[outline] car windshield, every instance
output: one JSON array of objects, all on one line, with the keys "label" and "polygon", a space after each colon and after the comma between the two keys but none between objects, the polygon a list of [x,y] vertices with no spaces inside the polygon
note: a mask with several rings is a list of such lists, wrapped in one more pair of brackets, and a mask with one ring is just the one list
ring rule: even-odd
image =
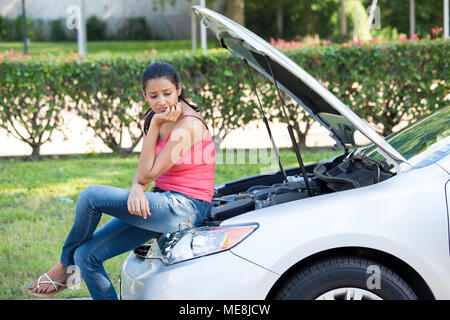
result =
[{"label": "car windshield", "polygon": [[[449,106],[419,120],[396,133],[389,135],[385,140],[393,147],[414,167],[424,167],[437,161],[447,156],[450,152],[450,107]],[[365,155],[373,159],[380,161],[384,160],[383,156],[378,153],[376,146],[372,146],[364,151]]]}]

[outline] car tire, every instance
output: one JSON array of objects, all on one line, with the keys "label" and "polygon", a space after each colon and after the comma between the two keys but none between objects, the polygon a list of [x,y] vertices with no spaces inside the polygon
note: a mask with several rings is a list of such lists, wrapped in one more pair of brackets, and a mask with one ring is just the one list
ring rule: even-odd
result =
[{"label": "car tire", "polygon": [[385,266],[375,261],[363,258],[350,256],[328,258],[312,263],[292,275],[284,284],[275,297],[278,300],[375,300],[379,299],[394,300],[414,300],[418,298],[409,285],[397,274]]}]

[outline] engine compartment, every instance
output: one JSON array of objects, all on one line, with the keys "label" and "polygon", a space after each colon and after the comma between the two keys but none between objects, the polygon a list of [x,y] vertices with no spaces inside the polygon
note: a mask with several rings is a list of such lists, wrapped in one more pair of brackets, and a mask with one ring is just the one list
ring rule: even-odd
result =
[{"label": "engine compartment", "polygon": [[[247,212],[287,202],[303,199],[310,197],[303,175],[299,167],[285,169],[286,179],[280,170],[270,173],[257,175],[232,181],[216,187],[212,202],[212,208],[205,222],[221,221]],[[380,164],[367,157],[350,157],[343,154],[332,159],[304,166],[313,196],[342,191],[366,186],[386,180],[394,175]]]}]

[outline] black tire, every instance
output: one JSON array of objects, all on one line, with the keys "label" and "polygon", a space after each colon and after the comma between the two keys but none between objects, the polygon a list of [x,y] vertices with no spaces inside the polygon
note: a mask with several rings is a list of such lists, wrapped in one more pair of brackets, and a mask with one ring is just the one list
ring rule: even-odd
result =
[{"label": "black tire", "polygon": [[[340,291],[345,291],[345,289],[339,291],[339,288],[356,288],[358,293],[368,293],[363,296],[369,299],[374,297],[370,294],[374,294],[384,300],[413,300],[418,299],[416,295],[408,284],[398,275],[390,269],[377,262],[368,259],[350,256],[328,258],[312,263],[294,274],[286,281],[274,299],[285,300],[314,300],[326,293],[335,294]],[[337,295],[334,299],[341,299]],[[346,290],[350,292],[354,290]]]}]

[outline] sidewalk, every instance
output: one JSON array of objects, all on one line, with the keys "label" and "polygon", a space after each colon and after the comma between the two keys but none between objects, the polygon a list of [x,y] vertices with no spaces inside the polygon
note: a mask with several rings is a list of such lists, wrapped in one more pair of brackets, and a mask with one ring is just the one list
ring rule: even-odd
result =
[{"label": "sidewalk", "polygon": [[[41,155],[58,154],[75,154],[112,152],[111,150],[103,144],[102,140],[94,135],[94,131],[86,126],[86,121],[72,112],[66,112],[62,114],[66,122],[63,126],[64,133],[56,130],[53,132],[51,140],[41,146]],[[245,127],[234,130],[229,133],[221,144],[221,148],[272,148],[266,129],[262,121],[253,121]],[[7,134],[6,130],[0,129],[0,156],[19,156],[31,154],[31,147],[25,143]],[[333,146],[334,140],[330,138],[328,130],[315,123],[308,134],[306,141],[307,145],[312,147]],[[285,123],[270,123],[272,134],[277,147],[290,147],[291,143]],[[124,147],[131,146],[131,141],[129,135],[125,134],[123,138]],[[142,145],[142,140],[133,151],[140,152]]]}]

